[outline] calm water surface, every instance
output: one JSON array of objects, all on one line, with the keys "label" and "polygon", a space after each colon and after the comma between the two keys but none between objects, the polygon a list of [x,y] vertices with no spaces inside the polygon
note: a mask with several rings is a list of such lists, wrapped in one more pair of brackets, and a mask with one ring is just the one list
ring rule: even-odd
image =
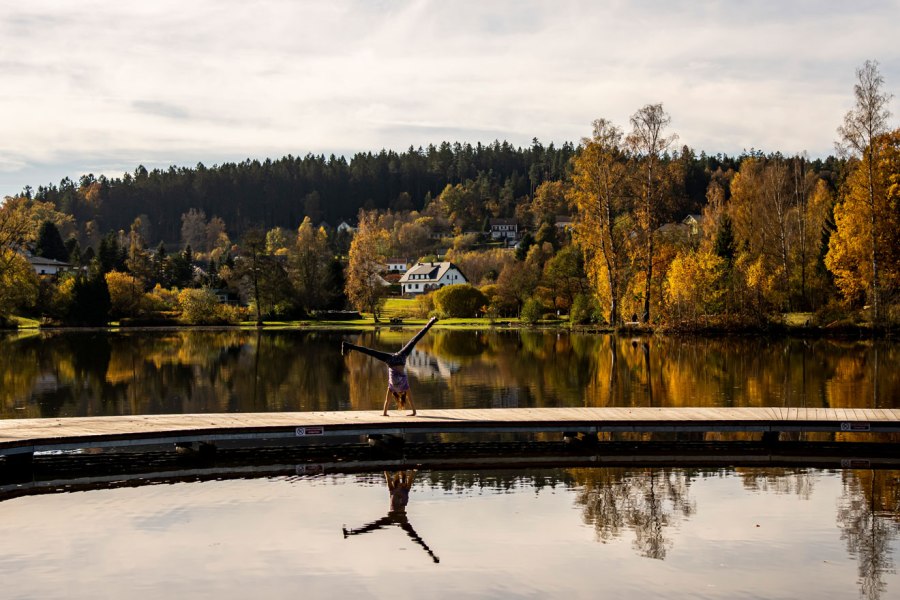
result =
[{"label": "calm water surface", "polygon": [[[639,338],[532,331],[431,331],[418,346],[408,365],[418,408],[450,408],[609,406],[766,406],[900,408],[900,344],[888,341],[738,338],[712,339],[653,337]],[[415,331],[414,327],[399,331],[335,332],[271,331],[136,331],[117,333],[81,332],[28,332],[0,337],[0,418],[173,413],[379,409],[384,399],[386,367],[361,354],[340,357],[340,339],[391,351],[398,349]]]},{"label": "calm water surface", "polygon": [[640,469],[556,469],[471,472],[426,470],[415,475],[406,503],[391,504],[383,473],[213,481],[20,497],[0,502],[0,595],[4,598],[259,598],[587,597],[634,598],[900,598],[897,558],[900,542],[900,471],[745,470]]}]

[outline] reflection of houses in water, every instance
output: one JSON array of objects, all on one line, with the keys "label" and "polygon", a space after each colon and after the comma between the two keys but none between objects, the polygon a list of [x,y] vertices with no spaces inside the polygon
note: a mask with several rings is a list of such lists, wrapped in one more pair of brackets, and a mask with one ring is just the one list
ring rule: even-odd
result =
[{"label": "reflection of houses in water", "polygon": [[419,379],[448,379],[460,369],[460,363],[444,360],[421,350],[413,349],[407,361],[407,370],[415,375]]},{"label": "reflection of houses in water", "polygon": [[61,385],[55,373],[43,372],[35,378],[32,390],[32,395],[39,396],[44,394],[57,392],[60,389]]},{"label": "reflection of houses in water", "polygon": [[519,388],[501,388],[495,390],[491,401],[491,408],[516,408],[520,406],[520,392]]}]

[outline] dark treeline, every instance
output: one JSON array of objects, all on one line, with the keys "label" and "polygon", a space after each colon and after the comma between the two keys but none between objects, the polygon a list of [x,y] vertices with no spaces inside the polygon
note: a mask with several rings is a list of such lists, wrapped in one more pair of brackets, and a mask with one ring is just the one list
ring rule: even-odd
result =
[{"label": "dark treeline", "polygon": [[[445,142],[399,153],[392,151],[357,153],[351,158],[308,154],[303,157],[287,156],[279,159],[253,160],[217,165],[147,170],[143,165],[117,179],[84,175],[76,182],[66,178],[57,185],[40,186],[33,195],[38,200],[52,202],[60,211],[72,215],[78,223],[90,223],[99,232],[127,230],[137,215],[146,216],[150,226],[148,243],[177,243],[181,237],[181,215],[193,208],[223,219],[231,236],[239,236],[250,227],[296,227],[306,215],[317,224],[322,219],[336,226],[343,219],[354,219],[360,209],[420,210],[449,184],[470,182],[493,198],[507,197],[510,214],[522,200],[530,197],[542,182],[565,180],[577,147],[571,143],[543,146],[536,138],[529,148],[517,148],[507,142],[495,142],[489,145]],[[697,155],[685,146],[679,154],[685,164],[684,207],[696,211],[703,205],[710,177],[717,170],[737,170],[744,157],[760,155],[755,150],[737,157]],[[827,162],[815,161],[814,168],[828,168]]]},{"label": "dark treeline", "polygon": [[58,186],[39,187],[33,196],[40,201],[50,201],[81,223],[93,221],[99,231],[126,230],[137,215],[149,216],[151,241],[177,242],[180,238],[181,215],[194,208],[224,219],[230,234],[239,235],[250,227],[296,227],[306,215],[316,222],[323,219],[335,225],[342,219],[354,219],[360,209],[420,210],[448,184],[463,183],[470,180],[485,184],[496,197],[503,189],[517,199],[528,196],[544,181],[563,179],[576,147],[572,144],[542,146],[536,139],[529,148],[517,148],[507,142],[475,145],[445,142],[399,153],[392,151],[357,153],[348,161],[343,157],[316,155],[227,163],[209,168],[199,163],[195,168],[177,167],[149,171],[142,166],[118,179],[85,175],[77,182],[65,178]]}]

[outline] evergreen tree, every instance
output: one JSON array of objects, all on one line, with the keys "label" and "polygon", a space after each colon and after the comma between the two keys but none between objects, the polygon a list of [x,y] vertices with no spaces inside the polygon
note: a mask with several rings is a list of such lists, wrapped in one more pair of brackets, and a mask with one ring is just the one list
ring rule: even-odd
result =
[{"label": "evergreen tree", "polygon": [[164,243],[160,242],[153,256],[152,263],[152,277],[153,281],[149,282],[149,287],[153,287],[157,283],[164,287],[170,287],[170,283],[166,271],[167,259],[167,252]]},{"label": "evergreen tree", "polygon": [[732,222],[729,216],[725,214],[722,219],[718,229],[714,245],[714,250],[715,254],[724,259],[729,269],[735,259],[736,248]]},{"label": "evergreen tree", "polygon": [[74,283],[72,301],[69,307],[67,321],[73,324],[98,326],[107,325],[111,302],[109,290],[103,273],[97,273],[87,277],[78,277]]},{"label": "evergreen tree", "polygon": [[54,223],[50,221],[44,221],[39,229],[38,238],[35,249],[35,254],[41,257],[66,262],[69,258],[69,254],[63,241],[58,229]]},{"label": "evergreen tree", "polygon": [[192,251],[189,244],[184,251],[168,257],[166,271],[168,274],[170,285],[181,288],[190,286],[193,282],[193,272]]},{"label": "evergreen tree", "polygon": [[126,269],[127,250],[121,247],[114,232],[109,232],[105,237],[101,239],[97,256],[99,260],[99,268],[103,274],[114,270],[124,272]]},{"label": "evergreen tree", "polygon": [[65,247],[68,257],[67,261],[76,266],[82,266],[82,255],[80,245],[77,239],[74,236],[65,241]]},{"label": "evergreen tree", "polygon": [[529,232],[525,232],[515,251],[515,256],[518,261],[524,261],[528,254],[529,250],[535,241],[533,235]]}]

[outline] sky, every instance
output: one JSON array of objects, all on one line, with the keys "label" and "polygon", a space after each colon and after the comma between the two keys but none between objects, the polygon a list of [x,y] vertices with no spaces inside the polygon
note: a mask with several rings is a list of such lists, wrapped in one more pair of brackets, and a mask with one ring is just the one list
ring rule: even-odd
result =
[{"label": "sky", "polygon": [[[900,44],[895,43],[900,1],[634,1],[372,0],[287,1],[213,0],[126,2],[119,0],[3,0],[0,28],[0,197],[88,173],[118,177],[141,164],[150,169],[313,154],[340,155],[458,141],[473,143],[506,140],[518,146],[579,141],[591,133],[591,121],[605,117],[627,130],[629,116],[646,104],[661,103],[671,117],[670,132],[698,152],[736,154],[749,149],[824,157],[833,152],[837,126],[853,103],[854,71],[868,59],[878,60],[888,93],[900,91]],[[899,123],[897,98],[891,103],[893,127]]]}]

